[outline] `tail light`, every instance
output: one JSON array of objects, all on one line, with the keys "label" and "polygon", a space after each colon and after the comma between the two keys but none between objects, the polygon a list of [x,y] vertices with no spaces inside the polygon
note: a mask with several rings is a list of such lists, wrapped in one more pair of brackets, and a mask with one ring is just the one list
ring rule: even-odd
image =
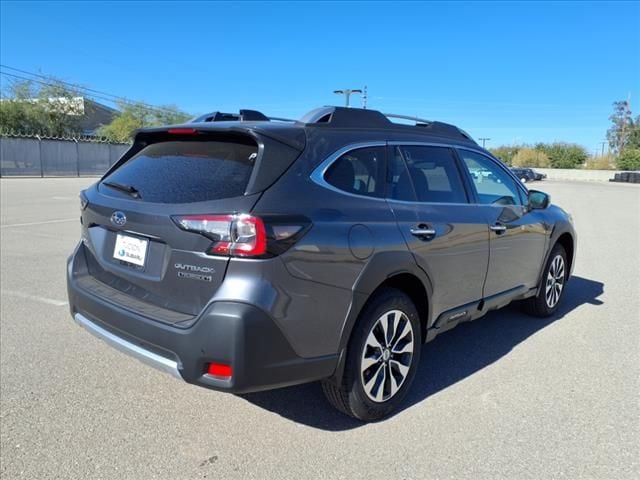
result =
[{"label": "tail light", "polygon": [[168,129],[167,133],[171,134],[182,135],[197,135],[198,133],[197,129],[191,128],[171,128],[169,129]]},{"label": "tail light", "polygon": [[183,230],[201,234],[212,240],[212,244],[205,252],[210,255],[249,257],[268,257],[280,254],[288,249],[306,230],[310,223],[305,217],[294,217],[272,216],[265,218],[244,214],[236,215],[189,215],[172,217],[177,225]]}]

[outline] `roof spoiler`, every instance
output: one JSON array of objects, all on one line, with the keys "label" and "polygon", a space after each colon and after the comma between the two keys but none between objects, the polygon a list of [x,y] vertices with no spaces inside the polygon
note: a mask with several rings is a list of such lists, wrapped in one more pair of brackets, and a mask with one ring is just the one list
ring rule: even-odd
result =
[{"label": "roof spoiler", "polygon": [[217,111],[208,113],[194,118],[189,121],[189,123],[217,122],[226,121],[272,121],[295,122],[295,120],[276,117],[268,117],[261,112],[255,110],[245,109],[241,109],[238,114],[232,113],[228,113]]}]

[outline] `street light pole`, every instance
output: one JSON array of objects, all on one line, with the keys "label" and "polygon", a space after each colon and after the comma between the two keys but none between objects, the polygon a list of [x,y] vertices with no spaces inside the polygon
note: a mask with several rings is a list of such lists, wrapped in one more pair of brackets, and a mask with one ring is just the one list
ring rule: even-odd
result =
[{"label": "street light pole", "polygon": [[490,141],[491,139],[486,137],[484,138],[479,138],[479,140],[483,142],[482,143],[483,148],[485,148],[485,145],[486,141]]},{"label": "street light pole", "polygon": [[348,109],[350,106],[350,98],[351,94],[357,93],[362,94],[362,90],[358,89],[346,89],[344,90],[335,90],[334,93],[337,94],[341,95],[345,95],[345,105]]}]

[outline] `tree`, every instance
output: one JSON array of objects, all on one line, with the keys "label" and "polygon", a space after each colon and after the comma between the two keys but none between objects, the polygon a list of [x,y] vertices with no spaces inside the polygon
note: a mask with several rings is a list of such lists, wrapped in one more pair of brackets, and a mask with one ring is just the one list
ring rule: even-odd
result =
[{"label": "tree", "polygon": [[535,149],[544,153],[549,159],[552,168],[561,168],[570,169],[579,167],[585,163],[588,157],[587,151],[580,145],[561,142],[554,142],[556,143],[548,144],[540,143],[536,144]]},{"label": "tree", "polygon": [[[613,102],[613,113],[609,118],[613,124],[607,131],[607,140],[612,151],[616,154],[622,154],[629,140],[629,137],[635,129],[630,107],[630,102],[626,100]],[[640,117],[636,119],[636,127]]]},{"label": "tree", "polygon": [[622,170],[640,170],[640,149],[636,148],[628,148],[617,158],[617,167]]},{"label": "tree", "polygon": [[0,103],[0,130],[4,131],[57,136],[72,136],[80,133],[81,107],[81,94],[54,78],[50,79],[42,83],[37,83],[30,81],[9,82],[8,86],[4,89]]},{"label": "tree", "polygon": [[513,158],[512,164],[515,166],[526,167],[536,167],[545,168],[549,167],[551,163],[549,158],[543,151],[529,148],[521,148]]},{"label": "tree", "polygon": [[640,149],[640,116],[636,116],[635,120],[631,119],[627,136],[625,148]]},{"label": "tree", "polygon": [[165,105],[160,107],[155,114],[155,121],[158,122],[158,125],[167,125],[178,124],[186,122],[194,116],[180,110],[174,105]]},{"label": "tree", "polygon": [[146,127],[182,123],[188,120],[191,117],[174,106],[165,106],[156,108],[152,108],[142,103],[119,103],[120,111],[112,121],[112,122],[99,128],[97,133],[101,136],[120,142],[126,143],[132,140],[135,130]]},{"label": "tree", "polygon": [[513,145],[515,146],[502,146],[495,148],[490,149],[490,152],[504,163],[508,165],[512,165],[513,158],[518,152],[521,146]]}]

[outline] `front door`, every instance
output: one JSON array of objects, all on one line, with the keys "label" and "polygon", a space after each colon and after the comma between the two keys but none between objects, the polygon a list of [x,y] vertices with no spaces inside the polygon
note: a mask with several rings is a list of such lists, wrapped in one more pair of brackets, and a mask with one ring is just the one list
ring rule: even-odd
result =
[{"label": "front door", "polygon": [[476,200],[488,223],[490,242],[490,260],[483,295],[484,299],[501,294],[509,295],[510,290],[527,290],[536,286],[548,239],[549,231],[539,211],[529,209],[527,205],[526,192],[498,161],[478,152],[459,148],[458,152],[466,169],[475,190]]}]

